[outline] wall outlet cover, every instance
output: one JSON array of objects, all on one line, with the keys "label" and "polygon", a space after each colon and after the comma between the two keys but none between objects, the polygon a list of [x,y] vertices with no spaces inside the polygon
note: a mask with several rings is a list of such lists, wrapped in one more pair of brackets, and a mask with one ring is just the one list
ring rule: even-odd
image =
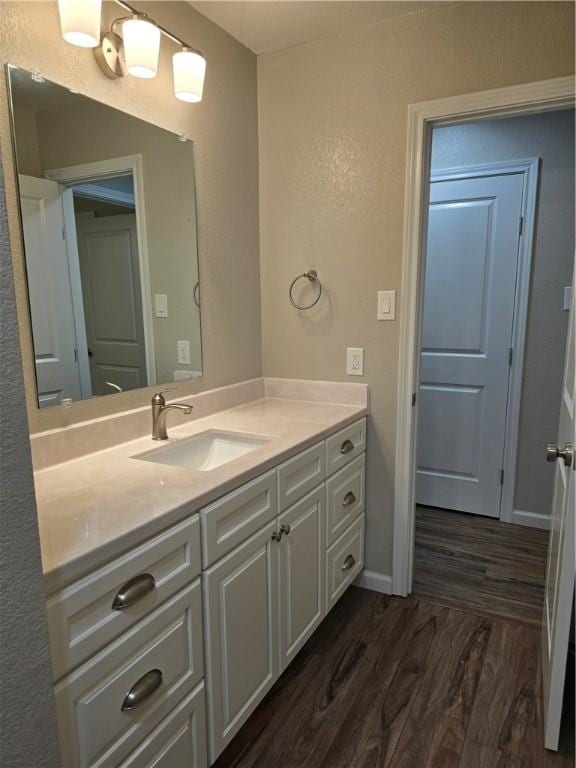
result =
[{"label": "wall outlet cover", "polygon": [[364,376],[364,348],[347,348],[346,363],[346,371],[347,375]]},{"label": "wall outlet cover", "polygon": [[189,340],[178,340],[177,343],[177,360],[178,364],[182,365],[182,364],[186,365],[191,363],[190,352],[190,344]]}]

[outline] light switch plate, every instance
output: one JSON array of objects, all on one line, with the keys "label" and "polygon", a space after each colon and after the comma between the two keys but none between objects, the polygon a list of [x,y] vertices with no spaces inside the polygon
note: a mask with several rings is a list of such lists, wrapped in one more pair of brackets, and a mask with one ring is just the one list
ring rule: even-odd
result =
[{"label": "light switch plate", "polygon": [[377,320],[395,320],[396,290],[389,291],[377,291]]},{"label": "light switch plate", "polygon": [[347,348],[346,367],[346,371],[347,375],[363,376],[364,372],[364,348]]},{"label": "light switch plate", "polygon": [[178,340],[177,343],[177,360],[178,364],[182,364],[186,365],[191,363],[190,354],[190,342],[187,340]]},{"label": "light switch plate", "polygon": [[155,314],[157,318],[168,318],[167,295],[165,294],[154,294],[155,310]]}]

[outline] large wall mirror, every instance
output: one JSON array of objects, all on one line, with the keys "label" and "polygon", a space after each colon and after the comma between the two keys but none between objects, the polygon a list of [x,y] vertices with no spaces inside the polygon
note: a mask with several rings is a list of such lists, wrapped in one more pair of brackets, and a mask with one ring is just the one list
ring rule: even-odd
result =
[{"label": "large wall mirror", "polygon": [[60,404],[65,399],[75,401],[202,375],[202,365],[193,144],[183,138],[18,68],[8,66],[8,74],[30,308],[39,408]]}]

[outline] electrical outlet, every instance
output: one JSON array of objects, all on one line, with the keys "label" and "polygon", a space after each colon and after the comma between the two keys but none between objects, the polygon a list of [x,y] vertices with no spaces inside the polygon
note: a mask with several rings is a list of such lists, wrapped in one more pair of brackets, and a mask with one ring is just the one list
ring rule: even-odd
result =
[{"label": "electrical outlet", "polygon": [[187,340],[178,340],[177,343],[177,360],[178,364],[182,364],[186,365],[191,363],[190,354],[190,342]]},{"label": "electrical outlet", "polygon": [[346,369],[347,375],[363,376],[364,372],[364,348],[347,348]]}]

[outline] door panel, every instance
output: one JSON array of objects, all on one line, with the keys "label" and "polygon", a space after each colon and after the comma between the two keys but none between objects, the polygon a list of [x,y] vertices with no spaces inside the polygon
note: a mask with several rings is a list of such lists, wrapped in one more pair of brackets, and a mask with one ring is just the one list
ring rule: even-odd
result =
[{"label": "door panel", "polygon": [[509,374],[509,349],[511,344],[523,182],[522,174],[431,182],[423,316],[416,489],[417,503],[496,517],[500,511],[501,480]]},{"label": "door panel", "polygon": [[146,358],[139,261],[135,214],[101,217],[79,216],[77,223],[78,245],[83,290],[92,383],[95,394],[110,394],[111,390],[105,382],[110,381],[127,390],[147,386]]},{"label": "door panel", "polygon": [[281,540],[279,550],[279,581],[280,603],[280,641],[281,645],[280,672],[286,667],[320,623],[324,614],[324,520],[325,486],[322,485],[281,515],[278,520],[278,529],[288,531]]},{"label": "door panel", "polygon": [[[575,572],[576,459],[573,455],[569,467],[561,457],[557,458],[552,508],[543,621],[542,644],[545,729],[545,746],[550,749],[558,749],[569,637],[571,612],[574,592]],[[573,299],[567,342],[567,349],[562,394],[557,446],[561,449],[576,445],[576,375],[575,364],[576,318]]]},{"label": "door panel", "polygon": [[30,301],[39,406],[57,405],[63,398],[81,399],[80,375],[76,357],[76,339],[66,244],[63,236],[64,220],[60,187],[55,181],[20,175],[19,182],[29,295]]}]

